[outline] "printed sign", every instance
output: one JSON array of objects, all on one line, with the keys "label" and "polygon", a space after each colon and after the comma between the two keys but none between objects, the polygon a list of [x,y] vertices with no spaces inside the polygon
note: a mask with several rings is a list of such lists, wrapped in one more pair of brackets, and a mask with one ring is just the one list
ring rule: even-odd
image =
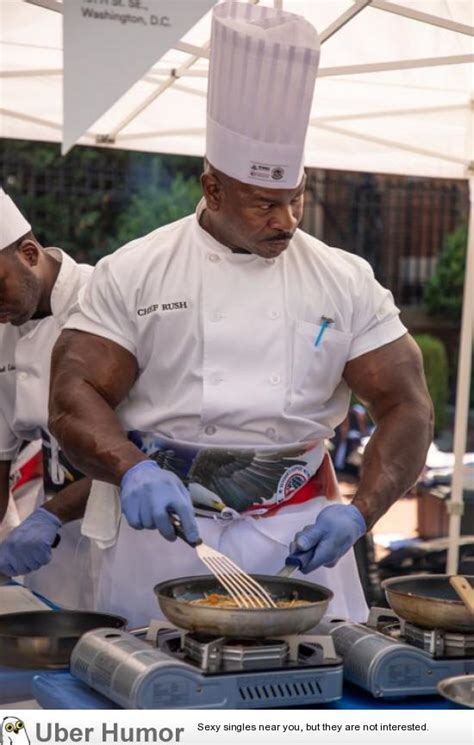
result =
[{"label": "printed sign", "polygon": [[95,122],[177,42],[181,39],[212,6],[216,0],[64,0],[63,17],[64,60],[63,106],[64,110],[63,141],[62,151],[64,155],[84,133]]}]

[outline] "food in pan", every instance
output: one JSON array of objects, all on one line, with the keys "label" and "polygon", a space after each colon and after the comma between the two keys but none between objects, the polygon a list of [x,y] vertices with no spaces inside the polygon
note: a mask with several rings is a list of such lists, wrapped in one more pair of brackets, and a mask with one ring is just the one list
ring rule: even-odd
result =
[{"label": "food in pan", "polygon": [[[224,609],[235,609],[239,608],[235,600],[228,595],[216,593],[210,593],[201,598],[195,599],[189,602],[194,605],[214,607],[218,607]],[[275,599],[277,607],[283,609],[305,606],[312,604],[308,601],[295,598],[290,598],[288,599]]]}]

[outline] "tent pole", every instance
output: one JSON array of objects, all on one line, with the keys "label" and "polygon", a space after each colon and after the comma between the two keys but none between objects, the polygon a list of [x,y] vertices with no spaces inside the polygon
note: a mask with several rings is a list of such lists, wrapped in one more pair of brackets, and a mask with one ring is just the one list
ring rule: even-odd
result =
[{"label": "tent pole", "polygon": [[28,122],[42,126],[51,128],[62,132],[62,125],[56,122],[51,121],[17,112],[0,108],[0,116],[10,117],[16,119],[20,121]]},{"label": "tent pole", "polygon": [[[121,131],[157,98],[167,89],[173,85],[176,79],[182,75],[186,70],[197,62],[199,58],[198,56],[192,56],[178,68],[164,81],[159,85],[157,89],[132,111],[107,134],[113,141]],[[201,49],[208,50],[211,42],[207,41]]]},{"label": "tent pole", "polygon": [[417,108],[409,108],[395,109],[377,110],[361,112],[356,114],[344,114],[316,117],[311,120],[311,124],[316,125],[320,122],[325,123],[349,122],[353,121],[386,117],[403,116],[414,114],[426,114],[453,111],[462,111],[466,108],[464,104],[448,104],[436,106]]},{"label": "tent pole", "polygon": [[449,162],[457,163],[469,168],[469,163],[463,158],[447,155],[439,151],[434,151],[423,148],[412,146],[408,144],[382,138],[331,125],[316,119],[312,119],[309,123],[311,127],[318,128],[346,136],[354,139],[374,143],[386,147],[395,148],[405,152],[409,152]]},{"label": "tent pole", "polygon": [[320,43],[322,44],[326,41],[345,25],[356,15],[363,10],[366,6],[371,4],[372,0],[354,0],[354,5],[350,7],[342,14],[338,17],[325,29],[320,34]]},{"label": "tent pole", "polygon": [[474,35],[474,28],[468,25],[459,23],[437,16],[429,14],[384,0],[373,0],[372,7],[406,17],[410,19],[443,28],[452,31],[472,36]]},{"label": "tent pole", "polygon": [[354,65],[327,67],[322,67],[318,72],[318,77],[323,77],[381,72],[442,66],[454,64],[468,64],[474,62],[474,54],[464,54],[460,55],[440,56],[431,58],[427,58],[396,60],[388,62],[379,62]]},{"label": "tent pole", "polygon": [[[318,72],[318,78],[337,76],[341,76],[398,70],[403,70],[462,64],[468,64],[474,62],[474,54],[465,54],[463,55],[453,55],[442,57],[398,60],[387,62],[381,62],[353,65],[330,67],[321,67]],[[176,79],[183,77],[208,77],[208,70],[200,70],[161,68],[154,68],[151,72],[156,75],[163,76],[173,75]],[[209,52],[204,53],[200,53],[200,57],[209,57]],[[176,44],[174,48],[178,48],[181,44]]]},{"label": "tent pole", "polygon": [[62,13],[62,3],[57,0],[24,0],[28,3],[49,10]]},{"label": "tent pole", "polygon": [[469,179],[469,189],[470,205],[467,249],[460,345],[458,363],[455,415],[454,438],[454,448],[455,462],[452,481],[451,498],[448,503],[449,521],[449,543],[447,563],[447,574],[456,574],[458,570],[460,529],[463,510],[463,458],[466,450],[467,428],[468,424],[471,364],[474,326],[474,172]]}]

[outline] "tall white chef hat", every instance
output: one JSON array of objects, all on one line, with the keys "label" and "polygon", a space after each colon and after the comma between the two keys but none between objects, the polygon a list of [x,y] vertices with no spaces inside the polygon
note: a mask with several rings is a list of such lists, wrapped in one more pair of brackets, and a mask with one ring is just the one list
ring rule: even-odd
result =
[{"label": "tall white chef hat", "polygon": [[269,7],[257,6],[240,2],[225,2],[214,7],[212,25],[207,114],[207,132],[206,155],[211,164],[228,175],[242,182],[272,188],[294,188],[300,183],[303,173],[304,146],[320,53],[318,34],[313,26],[300,16]]},{"label": "tall white chef hat", "polygon": [[0,251],[13,243],[30,231],[31,227],[9,196],[0,187]]}]

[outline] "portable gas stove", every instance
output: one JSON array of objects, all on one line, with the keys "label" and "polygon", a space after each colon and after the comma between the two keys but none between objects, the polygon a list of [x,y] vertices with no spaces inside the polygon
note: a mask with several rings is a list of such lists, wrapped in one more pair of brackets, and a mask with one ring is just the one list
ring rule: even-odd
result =
[{"label": "portable gas stove", "polygon": [[243,709],[321,704],[341,698],[343,677],[342,660],[337,656],[330,636],[298,635],[279,639],[247,640],[228,639],[181,631],[165,622],[152,622],[144,639],[119,630],[99,629],[85,634],[75,647],[71,659],[71,673],[94,689],[125,708],[153,709],[158,708],[228,708]]},{"label": "portable gas stove", "polygon": [[331,635],[337,653],[343,658],[345,679],[369,692],[375,697],[391,698],[426,695],[437,693],[437,683],[445,678],[474,672],[474,634],[466,634],[424,629],[402,620],[392,610],[372,607],[367,624],[362,624],[334,619],[323,619],[317,627],[317,632]]}]

